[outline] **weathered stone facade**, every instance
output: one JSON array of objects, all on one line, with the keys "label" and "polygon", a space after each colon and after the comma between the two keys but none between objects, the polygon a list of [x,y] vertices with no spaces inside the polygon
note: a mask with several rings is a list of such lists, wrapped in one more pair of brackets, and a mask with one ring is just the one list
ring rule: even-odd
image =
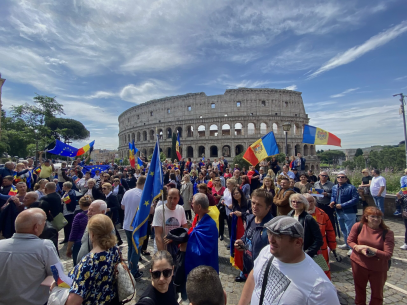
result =
[{"label": "weathered stone facade", "polygon": [[221,95],[208,96],[203,92],[163,98],[146,102],[128,109],[119,116],[119,154],[121,158],[128,157],[128,143],[134,139],[137,147],[144,155],[151,155],[154,149],[156,132],[161,135],[160,148],[168,157],[171,152],[171,140],[173,132],[179,132],[182,152],[183,157],[198,160],[204,153],[206,158],[217,158],[223,156],[231,160],[264,135],[273,130],[281,152],[285,152],[285,136],[282,126],[285,122],[291,123],[291,129],[288,133],[288,154],[292,155],[301,152],[307,160],[307,168],[318,170],[319,164],[316,156],[315,145],[302,144],[302,135],[303,125],[309,122],[308,116],[305,112],[302,98],[300,92],[281,89],[258,89],[241,88],[226,90],[225,94]]}]

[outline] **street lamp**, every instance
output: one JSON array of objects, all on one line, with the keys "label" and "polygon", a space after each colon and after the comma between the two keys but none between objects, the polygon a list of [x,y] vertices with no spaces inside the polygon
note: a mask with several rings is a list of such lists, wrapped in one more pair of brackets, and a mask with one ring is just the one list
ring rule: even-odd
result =
[{"label": "street lamp", "polygon": [[287,157],[288,155],[288,147],[287,140],[288,132],[290,131],[291,127],[291,123],[287,122],[286,122],[282,124],[283,129],[285,132],[285,153]]}]

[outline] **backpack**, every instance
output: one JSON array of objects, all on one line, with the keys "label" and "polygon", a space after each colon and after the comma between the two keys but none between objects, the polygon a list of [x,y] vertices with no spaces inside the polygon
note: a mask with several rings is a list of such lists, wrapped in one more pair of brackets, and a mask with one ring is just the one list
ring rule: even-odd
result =
[{"label": "backpack", "polygon": [[[359,222],[359,225],[357,231],[357,235],[358,237],[360,233],[363,227],[363,226],[362,222]],[[388,230],[384,229],[382,235],[383,241],[385,241],[386,233],[387,235]],[[391,258],[388,262],[388,270],[390,269],[391,265]]]}]

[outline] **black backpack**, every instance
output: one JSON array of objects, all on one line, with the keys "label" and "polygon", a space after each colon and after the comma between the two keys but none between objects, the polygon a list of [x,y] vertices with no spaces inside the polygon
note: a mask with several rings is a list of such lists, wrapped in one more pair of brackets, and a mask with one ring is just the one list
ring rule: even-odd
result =
[{"label": "black backpack", "polygon": [[[357,231],[357,235],[358,237],[363,227],[363,223],[361,222],[359,222],[359,225]],[[385,241],[386,233],[387,235],[388,230],[384,229],[382,235],[383,241]],[[388,270],[390,269],[391,265],[391,258],[388,262]]]}]

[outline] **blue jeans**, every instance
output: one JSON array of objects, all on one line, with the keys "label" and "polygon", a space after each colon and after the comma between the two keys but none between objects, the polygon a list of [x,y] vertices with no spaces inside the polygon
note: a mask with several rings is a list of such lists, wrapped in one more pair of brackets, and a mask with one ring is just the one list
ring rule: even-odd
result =
[{"label": "blue jeans", "polygon": [[352,227],[356,222],[356,213],[345,213],[340,209],[336,209],[339,224],[342,232],[344,236],[344,239],[347,246],[348,244],[347,239]]},{"label": "blue jeans", "polygon": [[384,215],[384,197],[380,196],[372,196],[374,200],[375,204],[382,212]]},{"label": "blue jeans", "polygon": [[139,272],[139,269],[138,264],[141,252],[141,246],[139,247],[138,252],[138,254],[135,250],[133,243],[132,231],[130,231],[124,230],[126,234],[128,245],[128,258],[129,268],[133,276],[137,276]]}]

